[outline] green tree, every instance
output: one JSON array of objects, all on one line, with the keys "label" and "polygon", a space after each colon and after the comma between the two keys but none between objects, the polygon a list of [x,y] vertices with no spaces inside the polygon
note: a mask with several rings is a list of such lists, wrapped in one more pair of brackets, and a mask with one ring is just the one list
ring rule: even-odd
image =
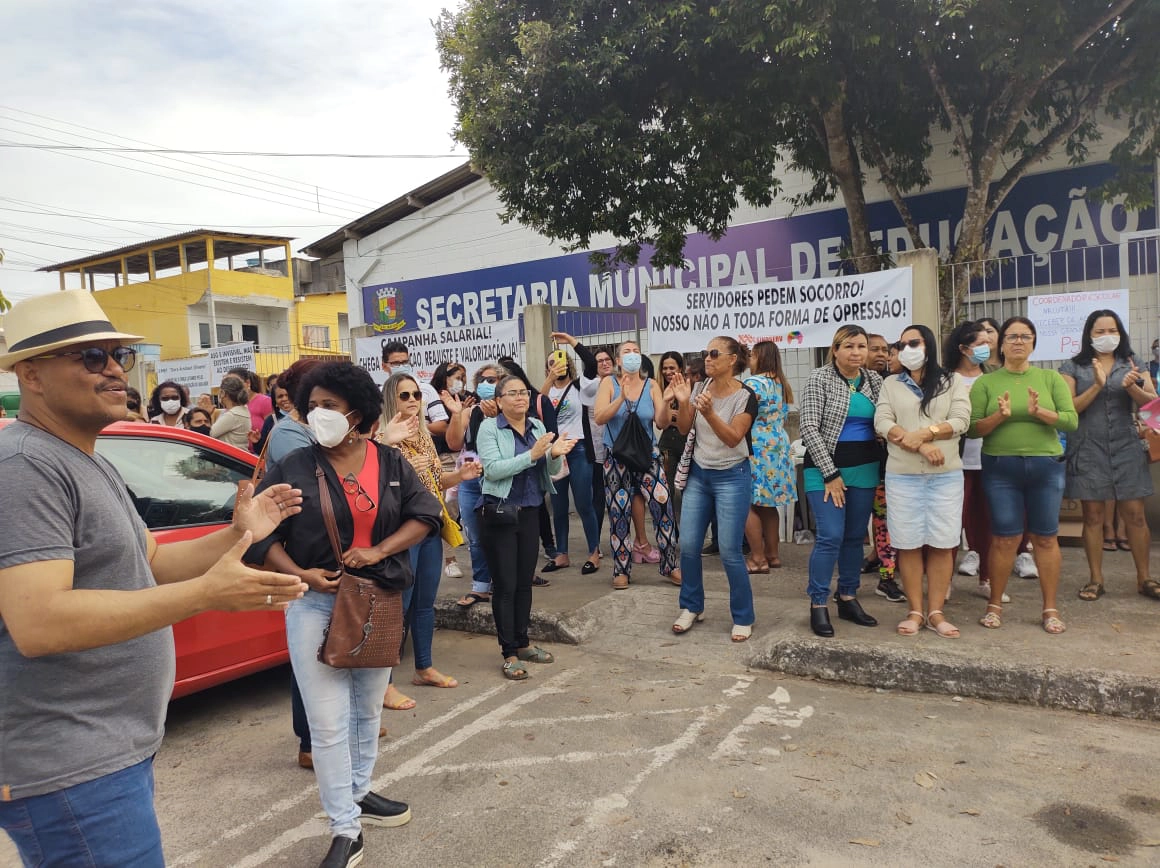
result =
[{"label": "green tree", "polygon": [[[689,227],[719,238],[740,201],[767,206],[782,189],[777,173],[782,167],[806,171],[813,184],[797,201],[807,205],[841,196],[849,219],[851,263],[862,271],[882,266],[869,235],[864,188],[869,170],[881,179],[917,246],[923,245],[903,197],[929,183],[930,131],[937,124],[952,132],[968,190],[962,232],[949,263],[970,263],[983,258],[987,224],[1017,180],[1062,146],[1073,163],[1086,159],[1088,145],[1098,137],[1097,114],[1103,107],[1125,130],[1114,154],[1123,167],[1116,188],[1137,205],[1146,199],[1149,173],[1141,169],[1157,156],[1158,70],[1146,61],[1148,34],[1160,32],[1156,0],[726,0],[713,5],[677,1],[616,3],[588,0],[567,4],[521,0],[468,0],[457,14],[445,13],[437,25],[438,42],[458,111],[456,134],[497,190],[509,218],[581,250],[600,233],[610,233],[619,245],[600,265],[635,261],[645,243],[654,245],[653,266],[678,265]],[[944,287],[944,311],[954,292],[964,299],[970,270],[960,267]]]}]

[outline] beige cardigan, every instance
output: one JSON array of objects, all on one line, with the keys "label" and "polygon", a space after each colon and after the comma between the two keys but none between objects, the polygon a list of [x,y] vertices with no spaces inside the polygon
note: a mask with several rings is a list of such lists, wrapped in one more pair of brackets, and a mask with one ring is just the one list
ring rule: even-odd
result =
[{"label": "beige cardigan", "polygon": [[895,376],[885,378],[873,421],[877,432],[883,439],[896,424],[908,431],[914,431],[945,422],[950,423],[955,437],[932,441],[943,453],[946,462],[940,467],[933,466],[917,452],[909,452],[899,445],[888,442],[887,472],[902,474],[927,474],[962,470],[962,462],[959,452],[959,440],[969,427],[971,411],[968,386],[960,374],[951,373],[951,387],[931,400],[926,413],[920,412],[920,398]]}]

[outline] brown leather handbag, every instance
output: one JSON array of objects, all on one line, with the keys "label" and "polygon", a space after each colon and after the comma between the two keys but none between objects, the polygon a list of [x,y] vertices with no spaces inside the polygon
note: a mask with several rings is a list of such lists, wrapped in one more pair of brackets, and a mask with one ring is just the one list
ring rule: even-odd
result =
[{"label": "brown leather handbag", "polygon": [[403,641],[403,608],[401,592],[386,590],[373,580],[354,575],[342,566],[342,553],[332,501],[323,469],[316,464],[320,504],[324,520],[341,574],[331,618],[318,651],[318,661],[335,668],[374,668],[393,667],[399,663]]}]

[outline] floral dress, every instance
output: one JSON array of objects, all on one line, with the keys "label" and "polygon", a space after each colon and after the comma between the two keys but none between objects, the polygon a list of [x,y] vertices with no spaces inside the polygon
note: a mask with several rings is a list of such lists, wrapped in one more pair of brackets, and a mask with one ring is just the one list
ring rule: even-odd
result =
[{"label": "floral dress", "polygon": [[784,507],[797,499],[794,465],[791,457],[789,440],[784,427],[788,409],[785,403],[783,385],[767,376],[750,376],[744,383],[754,392],[758,400],[758,413],[751,430],[752,446],[751,465],[753,477],[752,505],[766,507]]}]

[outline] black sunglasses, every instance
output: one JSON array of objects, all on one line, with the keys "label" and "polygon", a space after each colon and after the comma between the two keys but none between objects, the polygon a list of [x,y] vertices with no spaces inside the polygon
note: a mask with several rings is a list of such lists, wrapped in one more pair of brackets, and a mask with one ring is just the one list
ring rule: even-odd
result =
[{"label": "black sunglasses", "polygon": [[124,372],[132,370],[135,364],[137,351],[130,347],[118,347],[110,351],[97,347],[92,347],[81,350],[67,351],[58,353],[41,355],[34,358],[42,359],[62,357],[78,357],[89,372],[98,374],[104,372],[110,357],[119,365]]},{"label": "black sunglasses", "polygon": [[736,354],[728,351],[721,351],[718,349],[707,349],[701,351],[702,360],[706,358],[717,360],[722,354],[730,355],[734,355]]},{"label": "black sunglasses", "polygon": [[349,473],[342,480],[345,493],[349,495],[354,495],[355,499],[354,503],[357,510],[361,512],[369,512],[375,509],[375,502],[367,493],[353,473]]},{"label": "black sunglasses", "polygon": [[907,341],[898,341],[895,345],[896,349],[900,350],[905,347],[913,348],[917,348],[923,345],[924,343],[922,339],[911,339]]},{"label": "black sunglasses", "polygon": [[418,390],[414,391],[402,391],[398,393],[398,400],[405,401],[411,399],[418,401],[422,399],[422,392]]}]

